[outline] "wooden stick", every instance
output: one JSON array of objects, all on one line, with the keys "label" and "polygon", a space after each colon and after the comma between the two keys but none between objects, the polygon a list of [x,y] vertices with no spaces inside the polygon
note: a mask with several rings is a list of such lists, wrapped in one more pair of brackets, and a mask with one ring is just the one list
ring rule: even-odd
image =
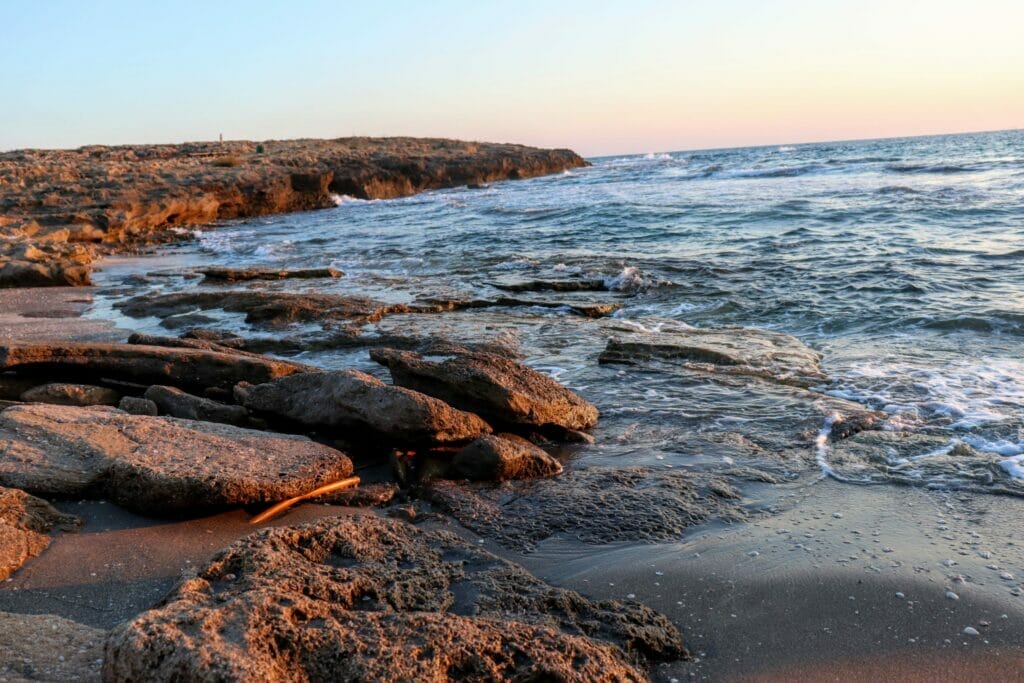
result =
[{"label": "wooden stick", "polygon": [[360,482],[360,477],[350,477],[318,488],[305,494],[285,500],[276,504],[262,513],[251,518],[249,523],[254,525],[263,523],[275,517],[302,501],[329,493],[358,486]]}]

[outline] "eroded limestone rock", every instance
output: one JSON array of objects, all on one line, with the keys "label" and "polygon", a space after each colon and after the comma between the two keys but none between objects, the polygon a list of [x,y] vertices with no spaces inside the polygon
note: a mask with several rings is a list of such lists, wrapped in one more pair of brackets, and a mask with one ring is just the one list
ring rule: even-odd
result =
[{"label": "eroded limestone rock", "polygon": [[180,585],[160,606],[115,629],[106,643],[103,674],[106,680],[496,680],[646,681],[646,663],[685,656],[678,632],[666,618],[639,604],[589,600],[574,592],[548,586],[520,568],[443,531],[426,532],[401,521],[362,515],[329,519],[302,526],[262,530],[220,552],[195,578]]}]

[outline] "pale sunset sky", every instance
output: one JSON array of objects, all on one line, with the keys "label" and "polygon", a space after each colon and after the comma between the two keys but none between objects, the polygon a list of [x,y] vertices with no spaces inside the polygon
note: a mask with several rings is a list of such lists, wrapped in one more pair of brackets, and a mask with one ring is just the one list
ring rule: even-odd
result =
[{"label": "pale sunset sky", "polygon": [[572,148],[587,156],[610,154],[1002,129],[1024,127],[1024,0],[756,0],[437,2],[146,2],[50,1],[0,3],[0,149],[216,139],[254,139],[364,135],[441,136]]}]

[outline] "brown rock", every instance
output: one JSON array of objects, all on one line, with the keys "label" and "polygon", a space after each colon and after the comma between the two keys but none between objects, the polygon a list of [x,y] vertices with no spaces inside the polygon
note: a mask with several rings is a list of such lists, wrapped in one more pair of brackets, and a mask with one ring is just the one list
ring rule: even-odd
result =
[{"label": "brown rock", "polygon": [[0,580],[4,580],[29,559],[38,555],[50,544],[50,532],[59,529],[67,530],[76,528],[81,523],[76,517],[61,513],[44,500],[37,498],[17,489],[0,487]]},{"label": "brown rock", "polygon": [[18,343],[0,346],[0,370],[13,370],[101,377],[136,383],[165,384],[200,390],[213,386],[230,390],[240,380],[264,382],[294,373],[311,371],[309,367],[265,357],[192,349],[123,344],[97,343],[41,344]]},{"label": "brown rock", "polygon": [[526,479],[556,475],[562,472],[562,465],[542,449],[524,438],[511,434],[501,434],[481,437],[458,452],[454,457],[452,463],[455,474],[466,479],[481,481],[499,481],[517,479]]},{"label": "brown rock", "polygon": [[108,405],[117,405],[121,395],[112,389],[99,386],[63,383],[51,383],[32,388],[24,392],[20,397],[21,401],[77,406]]},{"label": "brown rock", "polygon": [[288,420],[309,427],[332,430],[344,438],[355,441],[382,440],[386,444],[439,444],[465,442],[491,432],[490,426],[475,414],[455,409],[440,400],[404,388],[387,385],[368,374],[352,370],[297,375],[250,387],[236,388],[236,395],[241,398],[245,407],[255,412]]},{"label": "brown rock", "polygon": [[0,414],[0,483],[36,493],[69,496],[91,496],[107,498],[124,507],[154,515],[175,513],[204,507],[274,502],[301,494],[352,474],[352,464],[343,453],[301,437],[272,434],[212,423],[133,415],[111,408],[81,408],[40,404],[11,407]]},{"label": "brown rock", "polygon": [[444,531],[426,532],[399,521],[363,515],[324,520],[303,526],[261,530],[218,554],[196,577],[180,585],[160,606],[113,630],[105,646],[104,680],[371,680],[376,681],[481,680],[646,681],[645,663],[686,656],[677,631],[666,618],[639,604],[589,600],[576,593],[546,585],[522,569]]},{"label": "brown rock", "polygon": [[145,390],[144,398],[156,404],[160,414],[178,418],[236,425],[241,426],[248,423],[248,411],[242,406],[225,404],[205,398],[192,395],[173,387],[154,385]]},{"label": "brown rock", "polygon": [[428,360],[414,353],[375,348],[369,353],[374,360],[389,368],[395,384],[436,397],[458,408],[475,411],[494,423],[518,427],[565,430],[582,430],[595,426],[598,416],[597,408],[548,376],[510,359],[487,353],[454,354],[440,362]]}]

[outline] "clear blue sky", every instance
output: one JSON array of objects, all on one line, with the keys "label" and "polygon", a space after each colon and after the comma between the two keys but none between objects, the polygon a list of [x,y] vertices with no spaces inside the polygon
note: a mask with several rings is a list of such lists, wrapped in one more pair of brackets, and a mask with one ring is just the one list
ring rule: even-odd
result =
[{"label": "clear blue sky", "polygon": [[735,145],[1024,127],[1024,2],[1017,0],[776,0],[686,0],[459,2],[454,1],[355,3],[316,1],[243,2],[3,0],[0,11],[0,148],[77,146],[92,143],[159,142],[224,138],[332,137],[355,134],[432,135],[572,147],[587,155]]}]

